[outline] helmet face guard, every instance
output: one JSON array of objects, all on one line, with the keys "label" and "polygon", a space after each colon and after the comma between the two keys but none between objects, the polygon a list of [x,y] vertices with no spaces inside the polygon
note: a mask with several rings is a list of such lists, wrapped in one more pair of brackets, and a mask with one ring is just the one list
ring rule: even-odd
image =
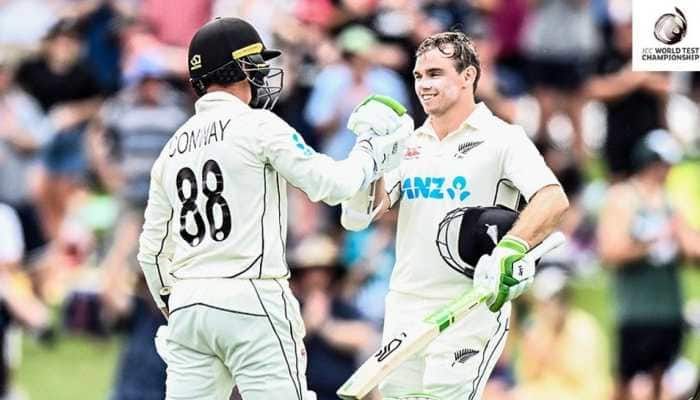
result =
[{"label": "helmet face guard", "polygon": [[462,260],[459,254],[459,238],[460,228],[466,208],[459,208],[449,212],[446,216],[440,223],[438,229],[438,235],[436,239],[436,245],[439,253],[448,266],[461,273],[469,277],[473,277],[474,266],[470,265]]},{"label": "helmet face guard", "polygon": [[212,83],[232,83],[247,80],[250,85],[252,96],[250,106],[254,108],[268,109],[272,109],[278,100],[283,87],[283,69],[276,67],[270,67],[259,53],[247,56],[232,60],[198,79],[189,80],[198,96],[202,96],[206,93],[208,85]]},{"label": "helmet face guard", "polygon": [[282,69],[277,67],[270,67],[259,53],[251,56],[244,57],[239,60],[239,66],[244,73],[251,87],[252,98],[250,103],[251,107],[265,109],[272,109],[278,100],[283,87],[283,77],[284,73]]}]

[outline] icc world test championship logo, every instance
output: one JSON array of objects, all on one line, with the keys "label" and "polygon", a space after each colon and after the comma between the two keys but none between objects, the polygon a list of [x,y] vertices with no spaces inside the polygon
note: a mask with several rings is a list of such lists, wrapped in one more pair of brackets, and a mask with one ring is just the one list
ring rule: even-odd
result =
[{"label": "icc world test championship logo", "polygon": [[681,41],[685,37],[687,30],[687,19],[681,10],[676,7],[675,9],[676,13],[665,13],[659,17],[655,24],[654,33],[655,38],[666,45],[673,45]]}]

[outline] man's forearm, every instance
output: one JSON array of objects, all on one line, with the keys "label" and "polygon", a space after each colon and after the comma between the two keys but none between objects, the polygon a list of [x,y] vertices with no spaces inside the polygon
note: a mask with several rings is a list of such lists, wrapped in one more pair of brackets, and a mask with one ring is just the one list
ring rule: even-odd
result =
[{"label": "man's forearm", "polygon": [[569,202],[561,187],[557,185],[549,185],[539,190],[532,198],[527,206],[522,212],[509,234],[513,235],[526,241],[532,247],[538,244],[550,233],[557,227],[563,214],[569,207]]}]

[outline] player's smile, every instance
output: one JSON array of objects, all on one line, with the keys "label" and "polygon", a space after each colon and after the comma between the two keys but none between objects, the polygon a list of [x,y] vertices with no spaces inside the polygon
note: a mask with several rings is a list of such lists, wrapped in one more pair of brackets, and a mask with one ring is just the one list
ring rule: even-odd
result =
[{"label": "player's smile", "polygon": [[428,106],[429,103],[437,97],[437,94],[435,93],[424,93],[420,95],[420,99],[422,104],[424,107]]}]

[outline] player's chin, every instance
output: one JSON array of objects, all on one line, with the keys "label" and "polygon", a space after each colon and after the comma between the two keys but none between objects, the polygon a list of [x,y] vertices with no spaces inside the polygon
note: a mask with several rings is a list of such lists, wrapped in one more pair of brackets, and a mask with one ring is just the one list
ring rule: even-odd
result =
[{"label": "player's chin", "polygon": [[425,113],[428,114],[434,114],[439,113],[440,108],[438,103],[433,100],[428,100],[430,101],[421,101],[421,104]]},{"label": "player's chin", "polygon": [[435,97],[426,100],[421,96],[419,94],[418,98],[420,103],[424,110],[425,111],[427,112],[428,108],[429,110],[433,104],[434,98]]}]

